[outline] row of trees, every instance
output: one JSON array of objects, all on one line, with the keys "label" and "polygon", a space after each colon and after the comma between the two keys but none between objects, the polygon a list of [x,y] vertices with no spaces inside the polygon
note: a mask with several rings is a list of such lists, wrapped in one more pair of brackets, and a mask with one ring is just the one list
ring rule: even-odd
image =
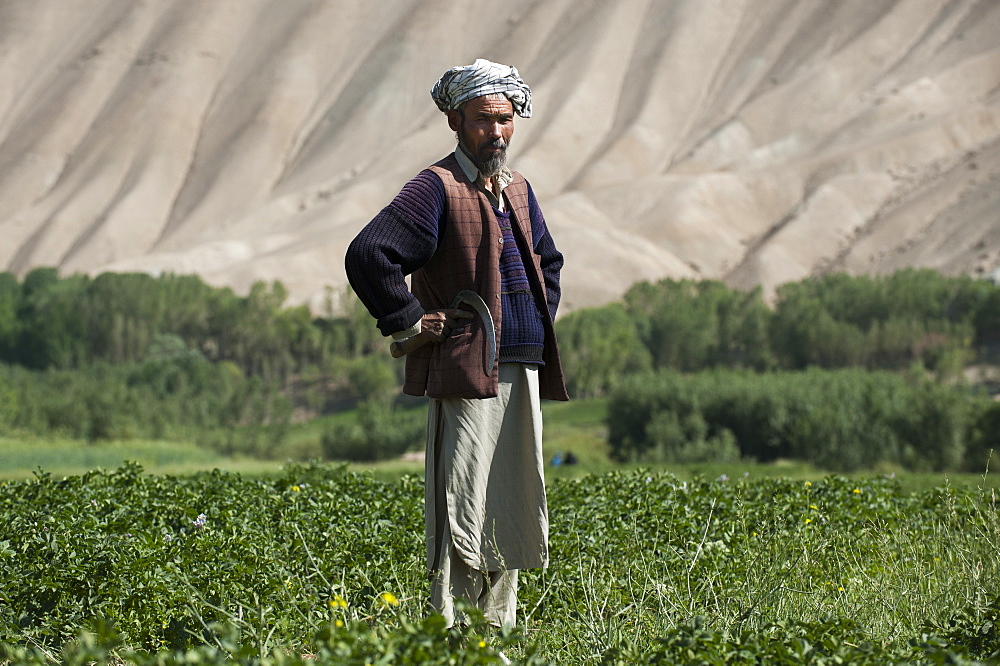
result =
[{"label": "row of trees", "polygon": [[[570,391],[576,398],[612,394],[612,437],[616,455],[623,459],[750,456],[764,460],[780,455],[851,466],[871,463],[862,453],[841,454],[852,446],[890,447],[887,459],[905,466],[963,466],[975,419],[949,430],[903,425],[905,408],[921,413],[952,406],[954,395],[931,383],[896,403],[883,396],[906,393],[889,375],[852,374],[817,380],[840,388],[838,394],[818,394],[787,372],[848,367],[892,371],[922,367],[946,377],[973,360],[995,354],[1000,341],[1000,288],[986,281],[945,277],[932,271],[909,270],[883,277],[827,276],[782,286],[772,307],[758,290],[743,292],[713,281],[668,281],[636,284],[619,303],[570,313],[557,323]],[[422,419],[392,408],[403,364],[391,359],[369,315],[350,291],[318,318],[303,307],[285,307],[286,291],[280,283],[257,283],[246,296],[208,286],[195,276],[128,274],[59,277],[53,269],[35,269],[22,280],[0,273],[0,429],[95,439],[141,437],[194,439],[223,450],[267,455],[280,446],[295,407],[315,415],[330,410],[332,395],[350,395],[364,403],[358,424],[332,427],[321,444],[328,456],[377,458],[394,455],[421,439]],[[700,396],[693,407],[651,397],[645,408],[633,376],[660,377],[649,386],[680,386],[682,374],[665,381],[656,371],[691,373],[715,369],[741,370],[723,380],[734,386],[725,402],[711,402],[724,391],[710,373],[698,380],[714,387],[706,394],[693,384],[683,388]],[[784,424],[769,430],[731,423],[738,414]],[[897,405],[897,412],[872,408],[876,403]],[[895,425],[870,427],[877,415]],[[963,431],[961,443],[947,433]],[[812,402],[795,403],[793,394]],[[940,435],[938,445],[924,441]]]},{"label": "row of trees", "polygon": [[[621,301],[604,307],[578,310],[560,319],[557,326],[574,395],[584,397],[608,391],[616,377],[647,369],[670,368],[688,372],[715,367],[749,368],[754,370],[853,367],[872,369],[906,369],[916,361],[933,370],[953,370],[1000,345],[1000,286],[968,277],[950,278],[930,270],[907,270],[880,277],[833,275],[783,285],[772,308],[766,304],[760,290],[740,291],[716,281],[667,280],[634,284]],[[396,380],[386,365],[371,367],[371,354],[384,359],[384,343],[362,305],[346,291],[335,316],[332,302],[324,316],[314,317],[305,306],[284,307],[287,293],[281,282],[255,284],[246,297],[206,285],[196,276],[129,274],[76,275],[60,278],[53,268],[39,268],[27,274],[21,283],[10,273],[0,273],[0,361],[35,369],[74,369],[98,363],[116,364],[142,362],[158,335],[173,334],[211,361],[232,361],[248,376],[284,382],[313,368],[350,373],[365,392],[382,392]],[[364,367],[347,367],[364,357]]]},{"label": "row of trees", "polygon": [[88,441],[142,438],[192,441],[225,454],[237,453],[266,457],[279,446],[289,425],[293,405],[277,384],[244,374],[232,361],[210,362],[199,351],[188,348],[178,336],[162,335],[153,341],[145,361],[113,365],[100,363],[72,370],[50,368],[41,372],[17,366],[0,364],[0,432],[22,432],[48,436],[56,435]]},{"label": "row of trees", "polygon": [[[279,448],[296,406],[316,415],[330,408],[331,399],[350,396],[385,401],[398,384],[398,371],[370,318],[353,294],[331,294],[327,316],[315,317],[304,307],[284,307],[287,292],[280,282],[255,284],[246,296],[207,285],[195,276],[130,274],[74,275],[60,278],[53,268],[31,270],[21,281],[9,273],[0,273],[0,432],[18,431],[46,436],[56,435],[89,440],[139,437],[192,440],[223,451],[265,456]],[[342,296],[335,315],[333,299]]]},{"label": "row of trees", "polygon": [[628,377],[611,393],[609,409],[609,442],[615,459],[637,462],[725,462],[743,458],[767,462],[782,458],[808,461],[824,469],[847,471],[882,467],[916,470],[965,470],[982,473],[987,467],[991,449],[1000,447],[1000,405],[960,385],[952,386],[906,374],[855,369],[827,370],[813,368],[802,372],[754,372],[720,369],[693,374],[664,370]]},{"label": "row of trees", "polygon": [[238,296],[229,288],[212,288],[193,275],[102,274],[94,278],[79,274],[60,278],[54,268],[40,268],[29,272],[21,283],[11,273],[0,273],[0,361],[33,369],[79,369],[99,363],[116,364],[142,362],[159,335],[174,334],[211,361],[230,361],[248,375],[283,382],[311,366],[320,366],[361,356],[381,347],[381,337],[358,302],[346,299],[339,316],[333,316],[332,292],[330,311],[324,317],[314,317],[305,306],[286,307],[287,291],[280,282],[254,284],[247,296]]},{"label": "row of trees", "polygon": [[747,292],[729,288],[717,281],[668,280],[635,284],[620,303],[573,312],[558,321],[557,328],[572,395],[584,397],[606,394],[626,375],[665,367],[686,372],[719,367],[757,370],[858,367],[873,370],[904,370],[917,363],[943,376],[953,375],[978,358],[995,354],[1000,342],[1000,287],[990,282],[966,277],[950,278],[933,271],[908,269],[886,276],[849,276],[840,274],[811,278],[779,287],[773,307],[766,305],[760,288]]}]

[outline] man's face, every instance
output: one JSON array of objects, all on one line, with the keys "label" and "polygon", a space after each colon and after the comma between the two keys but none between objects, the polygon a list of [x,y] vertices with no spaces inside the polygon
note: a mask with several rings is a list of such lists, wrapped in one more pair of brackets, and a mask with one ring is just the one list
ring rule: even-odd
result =
[{"label": "man's face", "polygon": [[448,113],[449,126],[457,133],[460,145],[466,152],[483,175],[488,178],[495,176],[506,163],[507,148],[513,133],[513,106],[508,98],[501,96],[486,96],[468,100],[461,111],[453,110]]}]

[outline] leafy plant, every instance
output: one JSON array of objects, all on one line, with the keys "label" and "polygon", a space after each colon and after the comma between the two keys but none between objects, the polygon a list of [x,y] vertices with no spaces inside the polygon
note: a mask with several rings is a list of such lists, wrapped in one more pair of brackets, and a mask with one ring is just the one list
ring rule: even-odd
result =
[{"label": "leafy plant", "polygon": [[954,664],[995,663],[1000,523],[993,498],[953,486],[906,496],[891,479],[852,480],[835,476],[812,482],[748,478],[680,481],[672,475],[641,470],[555,480],[549,487],[550,565],[521,572],[517,633],[495,632],[475,617],[469,625],[448,630],[427,605],[422,482],[414,476],[386,484],[334,465],[289,466],[278,479],[251,479],[219,471],[186,477],[149,476],[135,464],[58,479],[40,471],[33,480],[0,484],[0,663],[261,663],[499,663],[498,649],[518,663]]}]

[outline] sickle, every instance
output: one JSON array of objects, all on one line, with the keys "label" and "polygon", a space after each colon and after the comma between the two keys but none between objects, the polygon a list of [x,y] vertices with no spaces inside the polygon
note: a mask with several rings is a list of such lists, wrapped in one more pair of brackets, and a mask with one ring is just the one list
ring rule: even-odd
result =
[{"label": "sickle", "polygon": [[484,325],[487,337],[487,346],[488,358],[484,369],[486,376],[491,375],[495,364],[497,352],[496,333],[491,314],[486,304],[478,294],[470,290],[460,291],[451,305],[454,310],[464,303],[473,308],[479,315]]}]

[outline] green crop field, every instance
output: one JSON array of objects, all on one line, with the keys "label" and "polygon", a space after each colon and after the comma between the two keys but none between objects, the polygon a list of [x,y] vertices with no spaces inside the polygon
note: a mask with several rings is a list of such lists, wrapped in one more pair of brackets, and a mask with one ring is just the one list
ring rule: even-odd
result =
[{"label": "green crop field", "polygon": [[42,473],[28,480],[0,481],[0,663],[180,663],[499,664],[497,649],[526,664],[775,664],[1000,663],[1000,523],[995,493],[972,486],[950,486],[909,494],[890,478],[683,478],[664,472],[631,470],[555,478],[550,482],[551,560],[549,568],[522,575],[518,631],[492,632],[474,617],[468,626],[447,630],[426,605],[421,479],[405,473],[389,483],[339,466],[289,466],[276,476],[254,478],[218,471],[179,476],[146,474],[137,465],[61,478]]}]

